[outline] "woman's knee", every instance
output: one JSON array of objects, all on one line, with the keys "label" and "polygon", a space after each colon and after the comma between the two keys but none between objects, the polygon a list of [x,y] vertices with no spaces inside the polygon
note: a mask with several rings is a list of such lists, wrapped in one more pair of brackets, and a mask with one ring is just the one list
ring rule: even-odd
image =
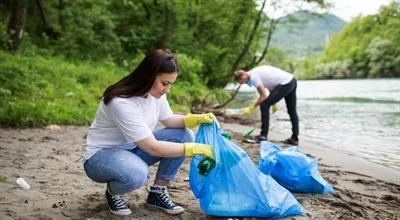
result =
[{"label": "woman's knee", "polygon": [[119,177],[119,182],[123,185],[124,191],[129,192],[137,189],[143,186],[144,186],[148,179],[149,175],[149,168],[147,164],[145,162],[135,155],[129,159],[125,161],[124,166],[121,166],[119,170],[120,178]]},{"label": "woman's knee", "polygon": [[145,185],[149,178],[149,172],[148,168],[146,169],[144,169],[131,172],[133,173],[127,178],[126,179],[124,185],[126,186],[127,190],[128,191],[132,191],[140,188]]},{"label": "woman's knee", "polygon": [[133,178],[131,178],[130,184],[132,188],[130,189],[134,190],[139,188],[145,185],[149,178],[149,173],[147,169],[146,171],[135,174]]}]

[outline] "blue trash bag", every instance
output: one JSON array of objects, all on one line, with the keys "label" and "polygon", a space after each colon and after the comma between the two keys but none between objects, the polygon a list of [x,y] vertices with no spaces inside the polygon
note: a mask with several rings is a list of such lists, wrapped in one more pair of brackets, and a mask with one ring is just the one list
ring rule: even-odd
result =
[{"label": "blue trash bag", "polygon": [[221,132],[216,123],[209,125],[205,124],[201,125],[196,137],[196,142],[213,145],[216,163],[216,167],[206,176],[200,175],[197,166],[204,158],[203,156],[197,156],[193,157],[190,165],[189,182],[195,197],[199,200],[201,209],[208,215],[226,217],[230,216],[243,217],[247,216],[258,217],[279,217],[291,215],[296,215],[304,213],[302,207],[290,192],[278,184],[271,176],[263,174],[254,164],[249,157],[246,152],[227,139],[222,136]]},{"label": "blue trash bag", "polygon": [[323,179],[318,170],[317,161],[299,152],[297,147],[291,147],[284,151],[282,151],[280,147],[267,141],[262,141],[260,145],[260,152],[259,169],[265,174],[270,175],[280,184],[291,192],[308,193],[313,193],[326,194],[334,191],[331,185]]}]

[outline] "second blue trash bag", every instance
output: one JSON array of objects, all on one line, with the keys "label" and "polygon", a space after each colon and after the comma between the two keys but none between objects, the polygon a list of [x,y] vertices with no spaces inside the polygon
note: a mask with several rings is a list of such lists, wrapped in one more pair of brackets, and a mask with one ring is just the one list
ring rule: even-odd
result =
[{"label": "second blue trash bag", "polygon": [[260,145],[260,155],[259,168],[264,173],[272,176],[276,181],[287,189],[292,192],[307,193],[316,193],[325,194],[333,192],[333,188],[328,182],[323,179],[318,170],[317,161],[299,152],[297,147],[291,147],[284,151],[282,151],[280,147],[267,141],[262,141]]},{"label": "second blue trash bag", "polygon": [[200,127],[196,137],[196,142],[213,145],[215,154],[216,167],[206,176],[199,174],[197,166],[204,157],[200,156],[193,157],[191,162],[189,175],[191,188],[194,194],[199,201],[201,209],[208,215],[225,217],[232,216],[242,217],[246,216],[261,217],[278,217],[302,214],[303,210],[301,206],[289,191],[282,187],[271,177],[262,173],[254,164],[249,157],[247,153],[233,143],[222,136],[219,127],[215,123],[210,125],[203,124]]}]

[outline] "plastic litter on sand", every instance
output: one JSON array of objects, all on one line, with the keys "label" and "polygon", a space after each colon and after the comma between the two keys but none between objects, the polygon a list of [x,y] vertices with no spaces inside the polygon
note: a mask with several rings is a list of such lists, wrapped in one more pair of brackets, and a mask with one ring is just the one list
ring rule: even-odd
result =
[{"label": "plastic litter on sand", "polygon": [[18,185],[19,186],[24,189],[27,190],[31,189],[30,188],[30,186],[23,178],[19,177],[20,178],[17,178],[16,182]]}]

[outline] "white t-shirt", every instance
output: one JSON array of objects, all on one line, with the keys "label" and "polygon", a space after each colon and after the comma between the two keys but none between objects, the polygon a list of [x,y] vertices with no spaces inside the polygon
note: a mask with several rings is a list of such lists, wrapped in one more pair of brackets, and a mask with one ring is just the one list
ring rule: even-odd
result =
[{"label": "white t-shirt", "polygon": [[124,98],[114,97],[106,106],[102,99],[99,105],[95,119],[88,131],[87,140],[83,150],[83,155],[85,160],[89,159],[92,156],[98,151],[104,148],[114,148],[131,149],[136,147],[135,142],[142,140],[152,135],[157,122],[168,119],[173,113],[171,110],[165,95],[158,99],[150,95],[146,98],[138,97]]},{"label": "white t-shirt", "polygon": [[276,86],[280,85],[284,85],[288,83],[293,79],[293,75],[276,67],[264,65],[265,66],[260,66],[250,70],[248,72],[250,76],[250,80],[255,87],[262,85],[270,91],[272,91]]}]

